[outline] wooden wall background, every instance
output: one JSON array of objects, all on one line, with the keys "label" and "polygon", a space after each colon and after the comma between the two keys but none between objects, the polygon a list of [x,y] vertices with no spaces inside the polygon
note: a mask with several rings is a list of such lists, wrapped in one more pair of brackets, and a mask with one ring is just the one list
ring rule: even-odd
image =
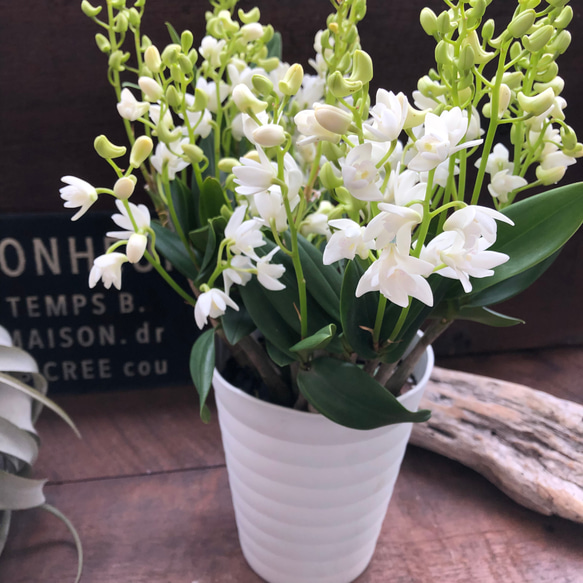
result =
[{"label": "wooden wall background", "polygon": [[[112,92],[105,79],[106,63],[92,41],[97,28],[81,13],[79,0],[39,0],[24,3],[0,0],[0,213],[61,211],[58,193],[61,175],[73,174],[96,184],[106,184],[111,178],[109,166],[93,153],[92,143],[95,136],[104,133],[114,142],[123,138]],[[493,351],[569,344],[583,344],[583,311],[579,305],[583,290],[583,275],[579,267],[583,259],[583,238],[580,234],[569,244],[553,267],[526,293],[499,309],[527,320],[527,325],[501,330],[459,323],[440,342],[440,351],[448,353]],[[419,11],[426,3],[437,12],[443,8],[442,0],[369,0],[368,14],[361,27],[364,48],[374,57],[377,85],[410,94],[419,78],[431,64],[434,44],[423,32],[418,22]],[[270,22],[284,35],[284,59],[305,64],[312,53],[312,36],[324,23],[330,7],[328,0],[260,0],[240,3],[246,10],[257,2],[262,12],[262,23]],[[204,29],[204,14],[207,4],[205,0],[147,0],[147,16],[143,29],[159,46],[168,41],[164,21],[171,21],[179,30],[189,27],[199,39]],[[559,60],[560,72],[567,82],[564,95],[568,102],[567,119],[583,139],[583,79],[580,56],[583,52],[583,7],[579,1],[572,1],[575,17],[570,27],[574,39],[568,53]],[[515,3],[508,0],[494,0],[488,11],[502,22],[507,21]],[[583,180],[583,162],[569,171],[565,183]]]}]

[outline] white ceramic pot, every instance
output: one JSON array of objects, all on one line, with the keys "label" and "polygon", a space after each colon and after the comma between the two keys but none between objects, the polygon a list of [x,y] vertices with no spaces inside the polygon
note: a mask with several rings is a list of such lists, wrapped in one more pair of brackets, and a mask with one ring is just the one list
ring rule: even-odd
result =
[{"label": "white ceramic pot", "polygon": [[[242,551],[251,568],[269,583],[350,583],[364,571],[372,557],[411,431],[411,423],[390,426],[368,431],[356,430],[337,425],[321,415],[284,408],[258,400],[230,384],[216,371],[213,380],[232,496]],[[429,348],[413,372],[419,384],[398,399],[405,407],[416,411],[433,366],[433,351]]]}]

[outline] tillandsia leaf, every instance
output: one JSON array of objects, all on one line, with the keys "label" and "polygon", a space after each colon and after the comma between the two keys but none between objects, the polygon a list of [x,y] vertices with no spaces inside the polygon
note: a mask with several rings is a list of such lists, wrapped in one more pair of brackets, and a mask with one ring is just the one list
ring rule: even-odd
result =
[{"label": "tillandsia leaf", "polygon": [[191,351],[190,360],[190,371],[192,379],[199,396],[201,417],[204,420],[203,412],[212,382],[212,378],[215,366],[215,346],[214,329],[209,329],[200,335],[194,343]]},{"label": "tillandsia leaf", "polygon": [[26,431],[21,429],[0,415],[0,454],[6,454],[15,457],[31,466],[36,461],[38,454],[38,442]]},{"label": "tillandsia leaf", "polygon": [[340,315],[344,336],[354,352],[358,353],[364,359],[376,359],[378,355],[373,346],[373,339],[372,332],[374,328],[378,306],[378,293],[366,293],[360,297],[355,297],[355,292],[360,279],[369,265],[358,257],[347,263],[341,288],[340,303]]},{"label": "tillandsia leaf", "polygon": [[197,207],[191,191],[179,178],[171,182],[171,194],[174,206],[182,231],[186,233],[194,229],[198,226]]},{"label": "tillandsia leaf", "polygon": [[198,277],[198,273],[189,256],[179,236],[175,233],[161,226],[157,221],[153,221],[151,225],[156,234],[156,249],[184,276],[194,281]]},{"label": "tillandsia leaf", "polygon": [[560,252],[559,250],[548,258],[529,269],[515,276],[505,280],[480,292],[472,293],[462,297],[460,301],[464,306],[471,307],[488,306],[503,302],[517,295],[532,285],[539,277],[543,275],[556,259]]},{"label": "tillandsia leaf", "polygon": [[44,503],[41,508],[60,519],[65,525],[71,534],[74,540],[78,558],[78,566],[76,578],[74,583],[79,583],[83,569],[83,549],[80,537],[74,526],[64,513],[63,513],[51,505]]},{"label": "tillandsia leaf", "polygon": [[233,346],[237,344],[240,340],[255,331],[256,327],[252,319],[244,305],[235,299],[236,302],[239,306],[239,311],[232,310],[227,310],[221,319],[223,331],[228,342]]},{"label": "tillandsia leaf", "polygon": [[47,480],[35,480],[13,475],[0,469],[0,510],[22,510],[37,507],[45,503],[45,498],[43,492],[43,487]]},{"label": "tillandsia leaf", "polygon": [[[473,289],[472,296],[529,270],[555,254],[571,237],[579,228],[583,222],[583,183],[577,183],[547,191],[523,200],[503,210],[504,214],[514,221],[515,225],[511,226],[504,223],[499,223],[497,240],[490,250],[509,254],[510,260],[496,268],[493,276],[472,280]],[[456,297],[463,295],[460,290]]]},{"label": "tillandsia leaf", "polygon": [[[469,307],[463,306],[457,312],[447,314],[448,319],[472,321],[494,327],[509,327],[526,323],[518,318],[507,316],[485,307]],[[432,317],[439,317],[440,315],[438,311],[432,312]]]},{"label": "tillandsia leaf", "polygon": [[42,403],[46,407],[52,410],[64,420],[73,430],[78,437],[81,437],[74,423],[64,410],[38,390],[33,388],[28,385],[9,375],[0,372],[0,382],[12,388],[25,394]]},{"label": "tillandsia leaf", "polygon": [[0,556],[1,556],[5,546],[7,540],[10,527],[12,511],[7,510],[0,513]]},{"label": "tillandsia leaf", "polygon": [[282,38],[281,33],[275,32],[273,36],[267,44],[266,42],[266,46],[268,50],[268,58],[277,57],[280,61],[282,58]]},{"label": "tillandsia leaf", "polygon": [[301,370],[298,374],[297,380],[300,391],[312,406],[334,422],[355,429],[372,429],[396,423],[426,421],[430,416],[430,412],[426,410],[414,412],[408,410],[389,392],[357,365],[328,357],[319,357],[312,362],[309,370]]},{"label": "tillandsia leaf", "polygon": [[225,203],[225,199],[223,189],[217,179],[212,177],[207,177],[204,181],[201,189],[199,201],[199,212],[200,224],[204,225],[211,219],[220,216],[221,208]]},{"label": "tillandsia leaf", "polygon": [[333,339],[336,333],[336,326],[333,324],[329,324],[312,335],[302,340],[290,348],[290,351],[297,353],[303,357],[317,350],[321,350],[327,347],[328,345]]}]

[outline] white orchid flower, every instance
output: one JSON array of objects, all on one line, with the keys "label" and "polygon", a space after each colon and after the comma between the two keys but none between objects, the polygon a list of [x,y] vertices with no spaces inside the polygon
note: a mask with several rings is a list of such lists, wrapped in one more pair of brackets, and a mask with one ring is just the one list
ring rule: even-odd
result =
[{"label": "white orchid flower", "polygon": [[496,221],[501,221],[511,225],[515,225],[513,221],[505,215],[493,209],[477,205],[469,205],[454,212],[445,222],[443,226],[443,231],[456,231],[464,237],[467,247],[472,248],[480,237],[484,238],[490,246],[496,241],[497,233],[497,225]]},{"label": "white orchid flower", "polygon": [[[492,175],[504,170],[508,170],[511,174],[514,166],[514,164],[509,160],[510,155],[509,150],[501,143],[495,145],[490,155],[488,156],[486,168],[486,172]],[[482,158],[478,158],[475,163],[476,168],[480,167]]]},{"label": "white orchid flower", "polygon": [[258,259],[256,264],[257,274],[257,279],[262,286],[272,291],[278,291],[285,289],[285,285],[280,282],[279,279],[285,272],[285,267],[280,264],[273,264],[269,262],[280,248],[276,247],[266,255]]},{"label": "white orchid flower", "polygon": [[252,276],[250,272],[254,267],[250,258],[243,255],[236,255],[230,260],[229,267],[222,272],[225,290],[225,293],[228,295],[233,284],[244,286],[248,283]]},{"label": "white orchid flower", "polygon": [[228,306],[239,312],[239,307],[224,291],[214,288],[208,291],[203,293],[198,297],[194,310],[194,315],[196,323],[199,329],[203,329],[208,321],[208,316],[214,319],[224,315]]},{"label": "white orchid flower", "polygon": [[94,261],[94,264],[90,272],[89,279],[89,287],[92,288],[96,286],[97,282],[101,279],[105,287],[109,289],[113,283],[114,288],[121,289],[121,276],[122,278],[121,268],[124,263],[128,261],[127,256],[121,253],[114,252],[98,256]]},{"label": "white orchid flower", "polygon": [[391,244],[396,243],[398,249],[403,255],[408,255],[411,247],[412,231],[414,227],[422,221],[422,205],[414,205],[417,209],[409,208],[381,202],[378,206],[381,212],[370,221],[365,230],[364,241],[375,241],[375,249],[379,250],[387,247]]},{"label": "white orchid flower", "polygon": [[[122,200],[116,200],[115,203],[120,214],[113,214],[112,219],[116,225],[125,230],[117,231],[108,232],[106,236],[118,239],[127,239],[135,232],[144,233],[150,226],[151,219],[149,210],[144,204],[136,205],[130,202],[128,203],[129,209],[129,213]],[[134,228],[130,214],[136,224],[137,232]]]},{"label": "white orchid flower", "polygon": [[257,153],[260,161],[259,162],[249,157],[240,158],[241,166],[235,166],[232,171],[235,176],[235,182],[238,186],[235,189],[237,193],[248,196],[267,191],[277,176],[277,169],[269,160],[261,148],[257,146]]},{"label": "white orchid flower", "polygon": [[512,175],[510,170],[506,169],[498,172],[492,176],[490,184],[488,186],[488,190],[493,197],[498,199],[500,202],[505,203],[508,201],[508,194],[517,189],[525,186],[529,183],[523,177]]},{"label": "white orchid flower", "polygon": [[355,198],[364,201],[383,201],[383,196],[377,184],[380,179],[379,172],[371,158],[372,154],[372,143],[364,143],[352,149],[341,164],[342,174],[344,185]]},{"label": "white orchid flower", "polygon": [[[198,111],[194,112],[187,109],[186,114],[190,127],[194,127],[194,135],[205,138],[212,132],[212,115],[210,110],[206,109],[203,111]],[[185,102],[187,106],[192,106],[194,103],[194,95],[190,94],[185,94]],[[184,115],[180,114],[180,118],[184,119]]]},{"label": "white orchid flower", "polygon": [[96,189],[89,183],[79,178],[72,176],[64,176],[60,180],[68,185],[60,188],[60,197],[65,201],[64,208],[80,208],[80,210],[70,218],[74,221],[78,219],[97,201],[98,197]]},{"label": "white orchid flower", "polygon": [[219,105],[218,100],[222,103],[228,96],[230,93],[232,87],[223,81],[220,81],[219,86],[219,95],[217,100],[216,82],[212,81],[209,81],[203,77],[199,76],[196,83],[196,88],[202,91],[206,94],[208,100],[207,105],[207,109],[216,114]]},{"label": "white orchid flower", "polygon": [[390,301],[404,308],[408,306],[410,297],[415,298],[429,306],[433,306],[433,297],[431,288],[426,279],[433,272],[433,265],[426,261],[409,255],[401,254],[398,250],[396,245],[391,245],[383,250],[379,258],[369,267],[360,280],[355,293],[357,298],[370,291],[379,291]]},{"label": "white orchid flower", "polygon": [[150,108],[150,104],[146,102],[142,102],[138,101],[130,90],[125,87],[121,92],[120,98],[121,96],[120,102],[117,103],[117,108],[119,115],[123,118],[131,121],[135,121],[146,114]]},{"label": "white orchid flower", "polygon": [[225,40],[219,40],[207,34],[202,40],[198,51],[203,57],[210,64],[212,68],[218,68],[220,65],[220,58],[222,51],[226,44]]},{"label": "white orchid flower", "polygon": [[330,238],[323,253],[323,264],[329,265],[341,259],[348,259],[352,260],[358,254],[362,259],[366,259],[374,244],[372,240],[366,242],[364,238],[365,232],[365,227],[362,227],[357,223],[349,219],[335,219],[328,222],[333,229],[337,229]]},{"label": "white orchid flower", "polygon": [[170,145],[170,150],[164,143],[160,142],[156,145],[155,151],[150,160],[157,173],[162,174],[165,166],[167,167],[168,177],[169,180],[174,180],[177,173],[188,167],[191,163],[173,152],[182,152],[181,144],[189,143],[187,139],[181,139],[174,142]]},{"label": "white orchid flower", "polygon": [[262,224],[258,219],[254,219],[244,220],[247,208],[247,205],[242,205],[237,207],[227,223],[224,233],[225,238],[231,241],[229,248],[232,253],[239,254],[243,253],[247,255],[254,256],[254,249],[265,244],[261,231],[260,231]]},{"label": "white orchid flower", "polygon": [[297,144],[301,146],[319,141],[328,141],[334,143],[338,143],[341,137],[340,134],[334,133],[324,128],[317,120],[313,109],[299,111],[295,116],[294,121],[298,130],[302,137],[297,140]]},{"label": "white orchid flower", "polygon": [[254,195],[254,202],[255,208],[260,217],[269,225],[273,223],[277,232],[282,232],[286,230],[288,226],[287,215],[280,187],[272,187],[268,190]]},{"label": "white orchid flower", "polygon": [[503,253],[486,250],[490,245],[484,237],[479,238],[470,248],[464,236],[457,231],[445,231],[431,241],[421,252],[421,258],[437,267],[446,264],[436,272],[449,279],[458,279],[461,283],[465,292],[469,293],[473,288],[469,277],[482,278],[494,275],[493,268],[509,260],[509,256]]},{"label": "white orchid flower", "polygon": [[426,114],[423,136],[415,142],[414,147],[417,153],[409,163],[408,168],[421,172],[430,171],[446,160],[452,154],[462,149],[470,148],[480,144],[483,140],[471,140],[460,144],[468,130],[467,112],[463,111],[457,106],[452,109],[444,111],[440,116],[430,113]]},{"label": "white orchid flower", "polygon": [[376,105],[369,111],[372,118],[371,122],[364,125],[363,127],[368,137],[382,141],[392,141],[396,140],[402,131],[407,117],[409,107],[407,98],[402,92],[396,95],[383,89],[378,89],[376,96]]}]

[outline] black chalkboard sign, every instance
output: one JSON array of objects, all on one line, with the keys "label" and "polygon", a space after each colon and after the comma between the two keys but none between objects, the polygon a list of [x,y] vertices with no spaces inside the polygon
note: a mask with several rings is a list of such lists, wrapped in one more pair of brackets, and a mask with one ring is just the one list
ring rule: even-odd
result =
[{"label": "black chalkboard sign", "polygon": [[[165,385],[189,382],[188,356],[197,333],[192,310],[160,277],[146,261],[136,265],[124,264],[121,292],[114,288],[105,289],[100,281],[92,290],[88,284],[88,277],[94,258],[104,253],[110,242],[105,237],[106,232],[116,228],[109,213],[91,212],[75,223],[70,220],[70,214],[29,214],[0,216],[0,324],[12,334],[14,344],[30,352],[49,381],[51,392],[103,390]],[[170,271],[177,280],[181,275]]]}]

